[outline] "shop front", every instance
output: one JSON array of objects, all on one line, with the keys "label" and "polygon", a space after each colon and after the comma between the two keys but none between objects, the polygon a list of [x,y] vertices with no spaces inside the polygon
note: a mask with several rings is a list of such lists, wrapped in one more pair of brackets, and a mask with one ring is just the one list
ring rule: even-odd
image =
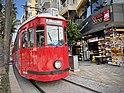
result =
[{"label": "shop front", "polygon": [[87,36],[91,36],[87,38],[86,41],[88,45],[88,49],[90,52],[90,57],[91,61],[93,61],[102,63],[106,63],[106,62],[113,65],[119,65],[119,66],[124,64],[124,11],[124,4],[115,4],[108,6],[98,11],[91,15],[88,19],[84,21],[83,25],[87,24],[85,23],[90,23],[83,29],[82,30],[82,34],[87,37]]}]

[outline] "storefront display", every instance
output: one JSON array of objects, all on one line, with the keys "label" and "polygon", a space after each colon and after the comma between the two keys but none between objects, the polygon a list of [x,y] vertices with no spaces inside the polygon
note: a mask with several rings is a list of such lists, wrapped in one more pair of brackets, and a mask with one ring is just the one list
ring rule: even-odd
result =
[{"label": "storefront display", "polygon": [[[124,58],[123,48],[124,50],[124,34],[115,32],[113,32],[111,40],[112,41],[111,52],[112,61],[111,64],[113,65],[117,65],[122,66],[124,63],[123,56]],[[109,63],[110,65],[110,62]]]},{"label": "storefront display", "polygon": [[[85,39],[88,43],[88,47],[90,51],[90,54],[94,57],[91,57],[93,61],[95,61],[96,63],[95,56],[97,60],[97,61],[101,61],[103,63],[108,63],[114,65],[124,65],[124,23],[124,16],[123,18],[124,12],[124,7],[123,9],[124,4],[111,4],[113,5],[106,6],[99,10],[92,13],[92,15],[87,18],[87,19],[82,22],[82,26],[81,33],[86,37]],[[88,24],[85,27],[85,25],[87,22]],[[93,9],[94,11],[94,8]]]},{"label": "storefront display", "polygon": [[[97,60],[94,61],[100,61],[100,63],[106,63],[114,65],[120,65],[118,66],[124,65],[124,51],[123,53],[124,49],[124,33],[117,32],[115,31],[111,28],[111,29],[104,30],[104,35],[99,36],[98,38],[99,39],[92,42],[89,42],[89,46],[88,44],[90,52],[92,53],[91,56],[95,57]],[[92,38],[90,39],[87,41],[92,40]]]}]

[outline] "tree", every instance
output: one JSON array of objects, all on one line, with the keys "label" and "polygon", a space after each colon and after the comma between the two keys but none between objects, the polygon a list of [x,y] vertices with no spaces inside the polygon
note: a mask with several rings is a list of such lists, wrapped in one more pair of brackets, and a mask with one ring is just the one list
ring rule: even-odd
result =
[{"label": "tree", "polygon": [[16,12],[13,12],[17,9],[13,7],[15,6],[13,4],[12,6],[12,1],[10,0],[6,0],[6,7],[3,7],[2,3],[1,3],[2,1],[0,0],[0,78],[1,76],[0,83],[0,93],[10,93],[9,90],[10,92],[9,87],[9,80],[8,69],[9,53],[11,36],[10,33],[13,33],[15,29],[16,17]]},{"label": "tree", "polygon": [[80,37],[81,39],[81,34],[79,30],[80,30],[80,26],[77,24],[73,22],[75,21],[69,21],[71,22],[67,23],[67,38],[69,43],[70,51],[71,55],[72,53],[72,46],[77,42]]},{"label": "tree", "polygon": [[79,30],[80,30],[80,26],[72,21],[68,23],[67,24],[67,37],[70,44],[72,45],[76,42],[77,42],[78,39],[81,38],[81,34]]},{"label": "tree", "polygon": [[4,28],[3,21],[3,13],[1,12],[2,8],[2,3],[0,1],[0,66],[1,68],[4,64],[3,59],[4,54],[3,56],[3,26]]},{"label": "tree", "polygon": [[[10,38],[10,42],[9,43],[11,43],[12,38],[12,34],[15,33],[16,29],[16,24],[17,26],[20,22],[20,20],[16,20],[17,8],[14,3],[13,5],[12,3],[12,9],[11,13],[12,17],[11,15],[12,19],[11,22],[12,24],[11,25]],[[10,45],[11,44],[9,44],[9,45]],[[10,47],[9,46],[9,48],[10,48]]]},{"label": "tree", "polygon": [[12,5],[12,1],[10,0],[6,0],[5,13],[5,23],[4,36],[4,62],[7,63],[8,63],[9,59],[9,43],[11,28],[11,13]]},{"label": "tree", "polygon": [[[9,62],[9,56],[10,52],[9,54],[10,49],[10,45],[12,38],[12,33],[14,33],[16,29],[15,25],[18,25],[16,24],[20,22],[16,20],[17,8],[13,2],[13,0],[5,0],[5,7],[3,7],[3,12],[2,10],[3,14],[3,17],[1,18],[4,18],[4,32],[3,30],[4,38],[4,46],[3,44],[4,48],[4,62],[7,63]],[[1,0],[0,1],[1,3]]]},{"label": "tree", "polygon": [[4,13],[1,11],[3,7],[1,1],[1,0],[0,1],[0,7],[1,5],[0,12],[0,78],[1,76],[0,81],[0,85],[1,89],[0,87],[0,93],[11,93],[7,90],[9,90],[9,75],[8,77],[6,66],[4,62],[4,55],[3,51],[4,49],[3,44],[4,46],[3,42],[3,38],[4,38],[3,34],[4,30],[4,20],[5,16],[4,18]]}]

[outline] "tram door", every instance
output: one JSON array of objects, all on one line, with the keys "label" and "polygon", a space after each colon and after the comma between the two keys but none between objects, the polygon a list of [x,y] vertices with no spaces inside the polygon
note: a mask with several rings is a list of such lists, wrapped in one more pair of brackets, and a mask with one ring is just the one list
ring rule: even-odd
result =
[{"label": "tram door", "polygon": [[19,66],[18,67],[19,63],[19,58],[20,54],[19,56],[20,43],[19,38],[19,34],[17,35],[16,44],[16,66],[18,70]]},{"label": "tram door", "polygon": [[27,31],[23,31],[25,32],[22,32],[22,44],[21,48],[22,46],[21,53],[21,69],[23,74],[24,74],[28,73],[26,72],[28,60],[28,54],[29,56],[28,49],[28,35]]},{"label": "tram door", "polygon": [[22,70],[23,72],[21,73],[26,74],[27,74],[27,70],[30,69],[32,69],[31,65],[32,67],[33,64],[33,54],[34,40],[34,28],[32,27],[33,28],[29,28],[26,32],[25,30],[22,34],[22,66],[21,64],[22,68]]},{"label": "tram door", "polygon": [[34,64],[34,59],[33,61],[34,57],[34,48],[35,50],[34,45],[34,27],[30,27],[32,28],[29,28],[27,33],[28,35],[28,47],[27,45],[28,49],[27,48],[28,55],[28,59],[27,68],[31,70],[32,68],[33,70]]}]

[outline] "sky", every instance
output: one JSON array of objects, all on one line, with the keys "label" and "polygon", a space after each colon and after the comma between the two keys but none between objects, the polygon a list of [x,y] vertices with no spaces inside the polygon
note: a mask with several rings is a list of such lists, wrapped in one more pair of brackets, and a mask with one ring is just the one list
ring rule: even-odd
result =
[{"label": "sky", "polygon": [[[20,5],[24,5],[25,4],[25,0],[14,0],[15,5],[16,4],[18,14],[17,12],[17,18],[16,19],[20,20],[22,16],[23,12],[24,14],[24,8]],[[17,31],[14,33],[13,34],[12,42],[16,41],[15,40],[15,39],[17,32],[16,34]],[[17,26],[17,30],[18,29],[19,26]]]},{"label": "sky", "polygon": [[20,6],[25,4],[25,0],[14,0],[15,5],[16,4],[18,14],[17,12],[17,19],[21,19],[22,15],[24,11],[24,7]]}]

